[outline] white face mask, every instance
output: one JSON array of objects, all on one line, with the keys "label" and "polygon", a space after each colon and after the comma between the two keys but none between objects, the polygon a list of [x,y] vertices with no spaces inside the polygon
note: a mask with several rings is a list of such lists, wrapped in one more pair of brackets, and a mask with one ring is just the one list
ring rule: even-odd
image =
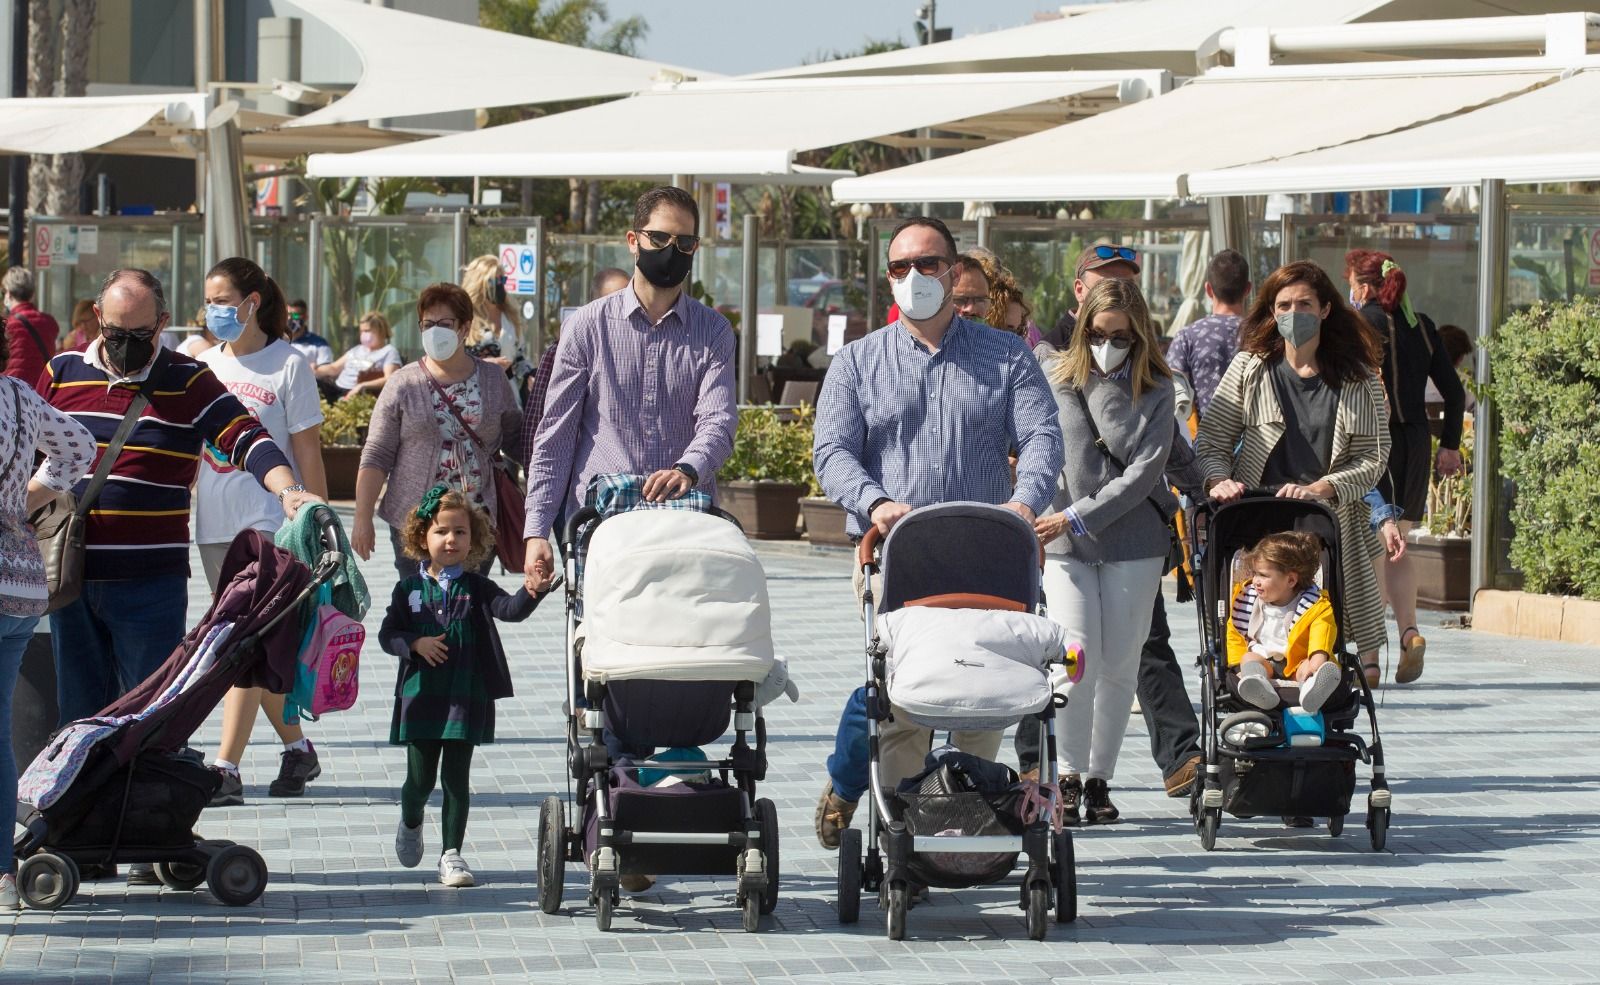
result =
[{"label": "white face mask", "polygon": [[421,331],[421,342],[425,354],[436,362],[446,361],[456,353],[460,345],[459,337],[454,329],[441,326],[435,326]]},{"label": "white face mask", "polygon": [[1117,370],[1125,362],[1132,348],[1115,348],[1109,341],[1090,345],[1092,357],[1102,375],[1109,375]]},{"label": "white face mask", "polygon": [[946,299],[946,291],[941,277],[933,277],[922,274],[913,268],[903,280],[891,280],[892,296],[905,317],[918,321],[930,319],[941,310]]}]

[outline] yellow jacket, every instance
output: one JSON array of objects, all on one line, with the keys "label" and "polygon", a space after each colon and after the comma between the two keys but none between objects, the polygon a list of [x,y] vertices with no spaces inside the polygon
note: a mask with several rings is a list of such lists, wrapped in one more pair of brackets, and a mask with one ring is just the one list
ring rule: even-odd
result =
[{"label": "yellow jacket", "polygon": [[[1284,671],[1284,679],[1292,679],[1299,664],[1318,651],[1333,655],[1337,639],[1337,630],[1330,598],[1326,591],[1319,591],[1313,600],[1305,601],[1290,631]],[[1252,611],[1259,601],[1248,580],[1234,584],[1227,628],[1227,652],[1229,665],[1237,665],[1249,648],[1245,635]],[[1309,590],[1302,598],[1310,595]]]}]

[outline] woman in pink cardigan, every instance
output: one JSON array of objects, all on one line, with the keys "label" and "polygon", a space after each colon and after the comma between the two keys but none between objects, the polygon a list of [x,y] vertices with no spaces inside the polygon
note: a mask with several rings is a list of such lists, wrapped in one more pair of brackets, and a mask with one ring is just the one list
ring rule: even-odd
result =
[{"label": "woman in pink cardigan", "polygon": [[363,560],[369,559],[375,544],[374,512],[388,523],[399,578],[415,575],[418,562],[405,557],[398,540],[406,518],[427,490],[440,483],[462,492],[474,506],[484,509],[491,518],[496,517],[496,493],[492,470],[495,453],[500,450],[519,463],[525,460],[521,446],[522,416],[510,384],[500,368],[470,355],[463,343],[472,321],[472,303],[458,285],[443,283],[428,286],[418,298],[418,316],[424,356],[394,373],[383,388],[373,411],[357,477],[355,521],[351,546]]}]

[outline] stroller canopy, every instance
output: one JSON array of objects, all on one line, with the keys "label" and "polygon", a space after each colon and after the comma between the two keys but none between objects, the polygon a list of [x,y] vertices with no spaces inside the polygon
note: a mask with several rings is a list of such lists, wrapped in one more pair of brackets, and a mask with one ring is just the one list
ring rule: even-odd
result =
[{"label": "stroller canopy", "polygon": [[591,539],[581,590],[586,616],[583,661],[585,677],[602,682],[635,679],[702,681],[763,681],[774,663],[769,602],[764,570],[750,545],[736,525],[715,515],[684,511],[635,511],[614,516],[601,523]]}]

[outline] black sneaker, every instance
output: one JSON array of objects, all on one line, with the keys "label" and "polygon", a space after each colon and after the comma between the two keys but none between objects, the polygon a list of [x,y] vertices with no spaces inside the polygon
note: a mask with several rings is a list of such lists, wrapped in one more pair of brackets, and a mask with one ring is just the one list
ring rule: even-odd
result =
[{"label": "black sneaker", "polygon": [[295,750],[287,750],[282,754],[279,776],[269,785],[269,795],[275,797],[295,797],[303,795],[307,782],[320,776],[320,764],[315,750],[313,746],[305,751]]},{"label": "black sneaker", "polygon": [[242,781],[240,774],[213,766],[210,768],[222,777],[221,784],[209,803],[208,807],[240,806],[244,804]]},{"label": "black sneaker", "polygon": [[1084,810],[1085,820],[1090,824],[1108,824],[1118,821],[1120,813],[1110,800],[1107,782],[1099,778],[1090,778],[1084,785]]},{"label": "black sneaker", "polygon": [[155,886],[161,884],[152,864],[148,863],[136,863],[129,866],[127,885],[132,886]]},{"label": "black sneaker", "polygon": [[1080,822],[1080,804],[1083,794],[1083,784],[1078,776],[1064,776],[1059,779],[1063,820],[1064,825],[1077,826]]}]

